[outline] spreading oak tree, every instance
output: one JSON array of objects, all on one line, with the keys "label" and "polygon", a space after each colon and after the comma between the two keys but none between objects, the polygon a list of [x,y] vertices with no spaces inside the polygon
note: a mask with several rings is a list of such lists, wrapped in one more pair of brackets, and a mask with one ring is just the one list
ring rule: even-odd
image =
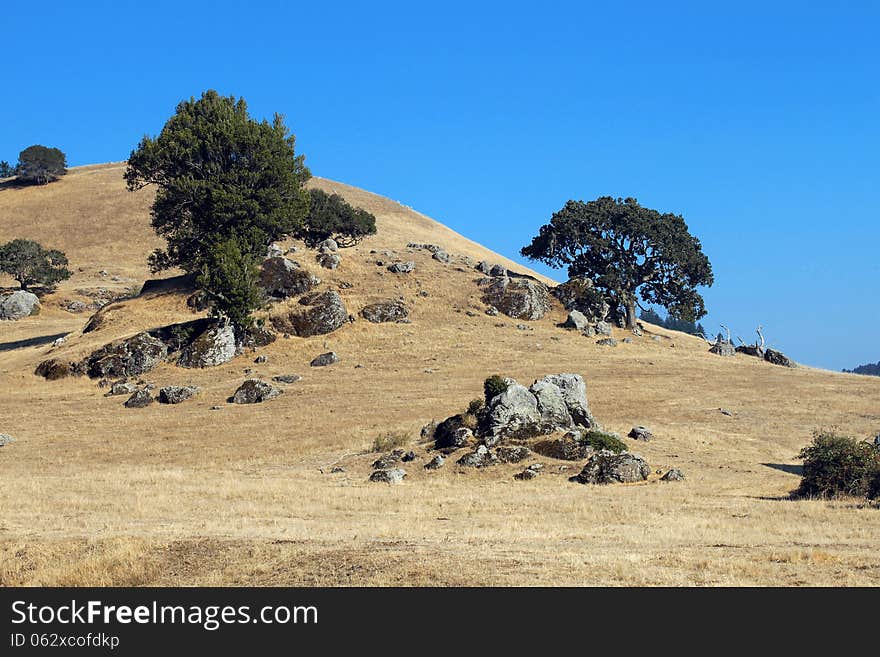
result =
[{"label": "spreading oak tree", "polygon": [[704,300],[696,288],[700,286],[711,286],[714,280],[711,265],[697,238],[691,235],[682,216],[642,207],[634,198],[623,199],[606,196],[588,202],[569,200],[539,231],[530,244],[521,250],[522,255],[556,268],[567,267],[570,278],[584,276],[592,278],[596,287],[606,295],[612,307],[625,309],[627,327],[634,328],[636,321],[636,308],[641,301],[666,308],[670,316],[692,322],[706,315]]},{"label": "spreading oak tree", "polygon": [[0,246],[0,272],[6,273],[18,282],[24,291],[36,285],[51,289],[59,282],[70,278],[71,273],[67,268],[68,260],[64,253],[58,250],[44,248],[38,243],[32,240],[20,239],[15,239]]}]

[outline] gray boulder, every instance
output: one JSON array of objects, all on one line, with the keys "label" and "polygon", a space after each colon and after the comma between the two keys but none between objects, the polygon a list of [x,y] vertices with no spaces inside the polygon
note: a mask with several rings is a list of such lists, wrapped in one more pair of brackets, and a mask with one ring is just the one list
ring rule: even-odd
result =
[{"label": "gray boulder", "polygon": [[406,476],[405,470],[399,468],[377,469],[370,475],[369,480],[372,482],[376,482],[392,484],[401,483]]},{"label": "gray boulder", "polygon": [[272,380],[278,382],[288,384],[292,384],[301,379],[301,375],[291,374],[285,375],[280,375],[272,377]]},{"label": "gray boulder", "polygon": [[199,392],[200,388],[196,386],[167,386],[160,388],[158,399],[159,403],[168,404],[177,404],[189,399]]},{"label": "gray boulder", "polygon": [[282,390],[274,386],[259,379],[248,379],[239,386],[232,398],[232,402],[238,404],[246,404],[259,403],[273,399],[282,394]]},{"label": "gray boulder", "polygon": [[710,347],[709,352],[724,357],[733,357],[736,353],[736,349],[732,343],[725,341],[717,341]]},{"label": "gray boulder", "polygon": [[528,466],[526,469],[521,472],[514,475],[514,479],[522,481],[528,481],[537,478],[543,469],[543,464],[537,463]]},{"label": "gray boulder", "polygon": [[334,289],[322,292],[309,294],[299,300],[299,304],[306,307],[306,310],[289,309],[286,313],[273,315],[270,319],[273,326],[279,331],[303,337],[326,334],[336,330],[345,324],[348,320],[348,312],[339,294]]},{"label": "gray boulder", "polygon": [[530,457],[532,452],[528,447],[521,445],[513,445],[511,446],[501,446],[496,449],[495,454],[499,461],[503,463],[518,463]]},{"label": "gray boulder", "polygon": [[564,403],[569,414],[576,425],[586,428],[593,428],[597,425],[589,409],[587,395],[586,383],[581,375],[569,373],[562,373],[558,374],[547,375],[535,382],[546,382],[555,386],[561,391]]},{"label": "gray boulder", "polygon": [[19,320],[29,316],[38,314],[40,310],[41,305],[37,296],[30,292],[23,290],[18,290],[10,294],[0,298],[0,320]]},{"label": "gray boulder", "polygon": [[128,408],[143,408],[152,404],[154,400],[149,391],[145,388],[135,391],[123,405]]},{"label": "gray boulder", "polygon": [[321,280],[317,277],[299,266],[295,261],[282,257],[272,257],[263,262],[260,274],[260,286],[269,297],[282,299],[308,292],[320,284]]},{"label": "gray boulder", "polygon": [[796,368],[797,364],[783,353],[773,349],[767,349],[764,353],[764,360],[772,364],[790,368]]},{"label": "gray boulder", "polygon": [[338,245],[336,241],[331,238],[328,238],[319,243],[318,246],[319,251],[330,253],[336,253],[338,250]]},{"label": "gray boulder", "polygon": [[117,381],[111,385],[110,389],[104,396],[106,397],[123,395],[127,394],[130,395],[139,389],[136,384],[123,381]]},{"label": "gray boulder", "polygon": [[488,412],[488,434],[484,439],[487,445],[493,445],[504,437],[523,438],[531,437],[540,433],[541,415],[536,398],[529,390],[512,379],[507,379],[508,385],[507,390],[493,397],[490,401]]},{"label": "gray boulder", "polygon": [[651,431],[647,428],[643,426],[639,425],[632,428],[627,437],[637,440],[642,441],[651,441],[654,437]]},{"label": "gray boulder", "polygon": [[411,273],[415,268],[415,263],[411,261],[401,262],[391,264],[386,268],[392,273]]},{"label": "gray boulder", "polygon": [[603,338],[596,341],[596,344],[601,346],[616,347],[618,343],[616,339],[608,337],[610,338]]},{"label": "gray boulder", "polygon": [[548,432],[558,428],[565,429],[574,427],[574,422],[566,407],[562,392],[559,387],[545,380],[538,380],[529,388],[529,392],[536,398],[539,412],[541,416],[541,425],[543,432]]},{"label": "gray boulder", "polygon": [[564,328],[582,331],[589,328],[589,323],[585,315],[579,311],[575,310],[571,310],[562,328]]},{"label": "gray boulder", "polygon": [[178,365],[187,368],[204,368],[218,366],[231,360],[236,354],[236,340],[233,327],[229,324],[218,324],[209,327],[182,350]]},{"label": "gray boulder", "polygon": [[309,364],[313,367],[317,367],[328,366],[339,362],[339,358],[336,353],[331,351],[322,354],[314,358]]},{"label": "gray boulder", "polygon": [[318,264],[324,268],[333,270],[337,268],[341,262],[341,257],[334,253],[319,253],[316,257]]},{"label": "gray boulder", "polygon": [[0,434],[0,448],[16,441],[11,435],[5,434]]},{"label": "gray boulder", "polygon": [[484,260],[478,263],[474,268],[484,274],[489,275],[492,268],[491,264]]},{"label": "gray boulder", "polygon": [[85,360],[85,367],[89,377],[94,378],[121,378],[140,375],[151,370],[166,358],[168,354],[168,348],[163,341],[144,332],[130,338],[105,345],[91,354]]},{"label": "gray boulder", "polygon": [[661,478],[662,481],[684,481],[685,477],[682,471],[676,468],[673,468],[666,472]]},{"label": "gray boulder", "polygon": [[550,310],[550,298],[547,286],[537,281],[526,278],[519,278],[513,279],[506,277],[486,279],[481,284],[484,288],[483,302],[495,307],[505,314],[515,319],[528,320],[539,320]]},{"label": "gray boulder", "polygon": [[386,300],[365,306],[360,313],[363,318],[372,323],[395,322],[408,318],[408,310],[404,303],[398,300]]},{"label": "gray boulder", "polygon": [[493,277],[506,277],[508,274],[508,270],[503,266],[499,264],[496,264],[491,267],[489,271],[489,275]]},{"label": "gray boulder", "polygon": [[497,464],[498,460],[496,456],[490,452],[488,448],[484,445],[478,445],[474,451],[461,457],[457,462],[460,466],[480,468]]},{"label": "gray boulder", "polygon": [[612,336],[612,327],[610,323],[603,321],[598,321],[594,326],[594,330],[596,335],[608,336]]},{"label": "gray boulder", "polygon": [[433,259],[443,263],[448,263],[450,259],[449,255],[446,251],[440,250],[433,253],[432,257]]},{"label": "gray boulder", "polygon": [[588,461],[580,473],[569,480],[573,482],[585,484],[633,483],[646,480],[650,473],[650,468],[645,460],[640,456],[636,454],[625,453],[617,454],[608,450],[601,450],[591,455]]},{"label": "gray boulder", "polygon": [[424,469],[429,470],[434,470],[438,469],[444,465],[445,460],[442,455],[435,455],[429,462],[424,465]]}]

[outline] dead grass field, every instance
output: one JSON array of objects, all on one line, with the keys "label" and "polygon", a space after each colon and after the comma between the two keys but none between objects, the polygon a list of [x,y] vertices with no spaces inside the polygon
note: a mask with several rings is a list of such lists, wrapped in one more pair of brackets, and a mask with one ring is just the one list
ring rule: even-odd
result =
[{"label": "dead grass field", "polygon": [[[57,305],[80,289],[102,286],[124,288],[149,276],[145,256],[159,244],[149,229],[150,192],[126,193],[119,164],[77,168],[59,182],[42,188],[0,188],[0,241],[27,236],[67,252],[76,276],[45,300],[41,315],[0,325],[0,431],[18,439],[0,450],[0,585],[880,585],[880,509],[857,501],[789,501],[786,496],[798,483],[796,454],[817,428],[832,427],[863,438],[880,431],[880,379],[810,369],[777,368],[742,355],[726,360],[709,354],[701,340],[659,329],[660,343],[644,337],[610,350],[554,325],[565,317],[560,307],[526,331],[516,330],[517,320],[483,315],[474,272],[455,261],[442,265],[423,251],[407,252],[410,241],[442,244],[451,254],[506,261],[398,203],[337,183],[315,180],[378,215],[379,234],[344,252],[338,271],[321,270],[311,252],[294,256],[332,286],[352,284],[340,292],[352,314],[373,299],[403,296],[412,309],[412,325],[357,322],[325,337],[281,339],[261,351],[269,362],[255,365],[250,353],[212,370],[191,371],[164,364],[144,378],[159,385],[196,383],[203,391],[183,405],[127,409],[85,377],[47,382],[32,375],[35,364],[51,355],[81,355],[111,340],[193,315],[179,296],[139,297],[116,304],[104,329],[83,336],[80,332],[89,314],[72,315]],[[530,483],[512,480],[521,466],[503,465],[474,473],[450,464],[430,475],[416,461],[398,487],[368,483],[373,439],[388,431],[406,432],[420,457],[426,452],[418,437],[421,425],[462,410],[494,372],[513,376],[525,383],[555,371],[584,375],[593,412],[606,427],[625,434],[634,423],[651,426],[657,439],[647,444],[629,442],[657,471],[679,466],[688,478],[680,484],[651,480],[642,485],[590,487],[566,481],[581,465],[544,459],[546,473]],[[272,402],[247,407],[224,403],[250,369],[264,377],[293,372],[304,377]],[[418,264],[414,274],[396,276],[374,264],[388,249]],[[342,360],[330,368],[309,368],[310,358],[332,348]],[[20,346],[22,341],[70,332],[65,346]]]}]

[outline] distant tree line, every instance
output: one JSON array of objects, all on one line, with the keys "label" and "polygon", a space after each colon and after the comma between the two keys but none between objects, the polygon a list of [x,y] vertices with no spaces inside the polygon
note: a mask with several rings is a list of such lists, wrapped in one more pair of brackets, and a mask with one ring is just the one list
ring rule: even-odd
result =
[{"label": "distant tree line", "polygon": [[673,330],[695,335],[706,335],[705,330],[701,323],[676,318],[670,315],[663,319],[657,312],[652,309],[648,309],[640,311],[640,318],[646,322],[656,325],[669,330]]},{"label": "distant tree line", "polygon": [[880,362],[861,365],[851,370],[844,369],[843,372],[874,376],[880,376]]}]

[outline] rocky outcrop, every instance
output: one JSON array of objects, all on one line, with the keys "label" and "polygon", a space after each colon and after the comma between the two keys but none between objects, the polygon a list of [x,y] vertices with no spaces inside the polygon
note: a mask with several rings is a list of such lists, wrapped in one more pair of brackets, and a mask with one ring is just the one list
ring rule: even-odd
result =
[{"label": "rocky outcrop", "polygon": [[495,450],[495,454],[498,460],[503,463],[518,463],[530,457],[532,452],[529,448],[523,445],[512,445],[510,446],[500,446]]},{"label": "rocky outcrop", "polygon": [[85,365],[88,376],[92,378],[119,378],[139,375],[150,371],[168,356],[168,347],[161,339],[154,337],[148,333],[144,332],[124,340],[105,345],[86,358]]},{"label": "rocky outcrop", "polygon": [[538,402],[536,398],[529,390],[512,379],[507,379],[508,386],[506,390],[495,396],[489,401],[487,416],[487,434],[484,439],[487,445],[493,445],[505,437],[518,438],[528,438],[541,433],[541,414],[538,408]]},{"label": "rocky outcrop", "polygon": [[562,325],[563,328],[582,331],[590,327],[589,321],[585,315],[579,311],[575,310],[570,311],[566,320]]},{"label": "rocky outcrop", "polygon": [[237,404],[246,404],[261,403],[273,399],[282,394],[282,390],[274,386],[259,379],[248,379],[241,384],[232,397],[231,402]]},{"label": "rocky outcrop", "polygon": [[317,277],[301,267],[293,260],[282,257],[272,257],[263,262],[260,275],[260,286],[265,292],[267,296],[278,299],[282,299],[303,294],[310,291],[320,284],[321,280]]},{"label": "rocky outcrop", "polygon": [[305,306],[304,311],[293,307],[283,314],[274,315],[269,319],[275,329],[282,332],[303,337],[326,334],[336,330],[348,321],[348,312],[339,294],[334,289],[318,293],[312,293],[303,297],[299,301],[300,306]]},{"label": "rocky outcrop", "polygon": [[38,297],[32,293],[24,290],[18,290],[13,293],[0,298],[0,320],[8,320],[13,321],[22,319],[29,316],[38,314],[41,306]]},{"label": "rocky outcrop", "polygon": [[402,301],[396,300],[386,300],[365,306],[360,313],[363,318],[372,323],[395,322],[408,318],[408,309]]},{"label": "rocky outcrop", "polygon": [[736,350],[733,344],[723,340],[721,341],[717,341],[710,347],[709,352],[724,357],[731,357],[736,354]]},{"label": "rocky outcrop", "polygon": [[790,368],[796,368],[797,364],[783,353],[773,349],[767,348],[764,354],[764,360],[772,364]]},{"label": "rocky outcrop", "polygon": [[550,310],[550,297],[547,287],[540,282],[527,278],[512,278],[504,276],[502,277],[484,279],[480,284],[484,289],[483,302],[495,307],[503,313],[515,319],[530,320],[539,320]]},{"label": "rocky outcrop", "polygon": [[650,473],[650,468],[645,460],[637,454],[623,453],[618,454],[608,450],[601,450],[591,455],[588,461],[580,473],[569,480],[573,482],[585,484],[633,483],[646,480]]},{"label": "rocky outcrop", "polygon": [[206,368],[220,365],[229,361],[235,357],[237,349],[235,334],[232,326],[225,324],[215,324],[210,326],[184,347],[178,360],[178,365],[188,368]]}]

